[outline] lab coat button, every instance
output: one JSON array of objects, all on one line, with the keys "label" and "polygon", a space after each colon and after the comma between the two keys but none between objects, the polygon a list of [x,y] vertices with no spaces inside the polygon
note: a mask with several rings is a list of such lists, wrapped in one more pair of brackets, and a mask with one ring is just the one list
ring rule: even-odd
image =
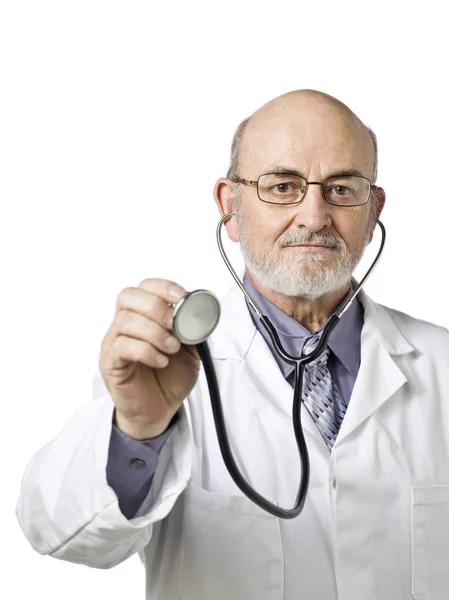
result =
[{"label": "lab coat button", "polygon": [[140,468],[144,467],[146,463],[145,462],[144,460],[137,458],[135,458],[130,461],[130,466],[133,468]]},{"label": "lab coat button", "polygon": [[336,487],[336,478],[334,477],[332,481],[332,485],[335,490]]}]

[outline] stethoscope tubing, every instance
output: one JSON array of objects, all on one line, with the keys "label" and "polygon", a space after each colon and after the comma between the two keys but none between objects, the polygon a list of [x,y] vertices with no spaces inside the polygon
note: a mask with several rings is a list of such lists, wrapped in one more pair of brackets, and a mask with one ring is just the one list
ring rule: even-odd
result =
[{"label": "stethoscope tubing", "polygon": [[382,233],[382,238],[379,250],[371,266],[350,297],[330,318],[324,328],[317,347],[307,355],[295,357],[286,352],[281,343],[278,334],[269,319],[262,312],[258,306],[248,293],[230,263],[224,250],[221,238],[221,229],[224,222],[235,213],[228,213],[221,218],[217,228],[217,239],[220,252],[229,270],[268,333],[278,354],[287,362],[294,365],[294,387],[292,413],[292,419],[295,438],[299,454],[301,469],[300,481],[294,506],[290,509],[283,508],[267,499],[255,490],[245,479],[235,461],[229,442],[218,383],[208,345],[206,341],[197,345],[198,352],[204,367],[205,374],[208,385],[212,410],[219,446],[225,465],[230,475],[240,490],[252,501],[262,509],[276,517],[284,519],[293,519],[301,513],[305,505],[310,479],[310,464],[307,446],[302,428],[301,415],[303,380],[305,366],[320,356],[325,349],[330,335],[342,316],[355,298],[380,259],[385,244],[386,234],[385,227],[381,222],[377,221]]}]

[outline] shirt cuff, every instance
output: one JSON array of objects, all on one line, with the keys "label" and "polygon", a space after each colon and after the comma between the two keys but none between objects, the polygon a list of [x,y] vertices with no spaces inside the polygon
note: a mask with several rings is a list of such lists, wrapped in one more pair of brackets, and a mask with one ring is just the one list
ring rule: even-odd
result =
[{"label": "shirt cuff", "polygon": [[121,432],[116,426],[112,424],[106,473],[108,485],[113,489],[117,496],[121,512],[129,519],[135,515],[145,499],[151,487],[152,479],[158,465],[159,454],[170,434],[176,426],[178,419],[177,413],[166,430],[156,438],[145,440],[136,440]]}]

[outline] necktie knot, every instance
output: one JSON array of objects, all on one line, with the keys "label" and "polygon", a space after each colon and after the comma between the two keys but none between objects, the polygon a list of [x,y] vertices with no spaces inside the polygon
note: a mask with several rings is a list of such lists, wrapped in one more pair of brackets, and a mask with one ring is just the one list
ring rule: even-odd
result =
[{"label": "necktie knot", "polygon": [[[303,348],[302,355],[307,355],[311,353],[318,345],[321,337],[317,335],[313,335],[305,341]],[[329,357],[329,348],[330,347],[326,346],[324,352],[317,358],[310,363],[307,364],[306,367],[311,368],[326,365]]]}]

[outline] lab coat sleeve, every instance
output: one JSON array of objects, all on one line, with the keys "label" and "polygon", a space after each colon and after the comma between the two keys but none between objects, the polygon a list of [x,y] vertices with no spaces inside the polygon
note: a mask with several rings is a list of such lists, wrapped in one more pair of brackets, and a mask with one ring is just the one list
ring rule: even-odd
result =
[{"label": "lab coat sleeve", "polygon": [[29,462],[24,475],[16,512],[19,523],[28,540],[37,552],[57,558],[98,568],[110,568],[122,562],[151,542],[153,525],[166,517],[185,488],[190,478],[192,459],[192,440],[189,411],[186,401],[179,411],[179,422],[162,449],[149,494],[134,518],[128,521],[120,510],[117,496],[107,482],[106,470],[114,404],[98,372],[94,384],[94,400],[78,410],[59,435],[40,450]]}]

